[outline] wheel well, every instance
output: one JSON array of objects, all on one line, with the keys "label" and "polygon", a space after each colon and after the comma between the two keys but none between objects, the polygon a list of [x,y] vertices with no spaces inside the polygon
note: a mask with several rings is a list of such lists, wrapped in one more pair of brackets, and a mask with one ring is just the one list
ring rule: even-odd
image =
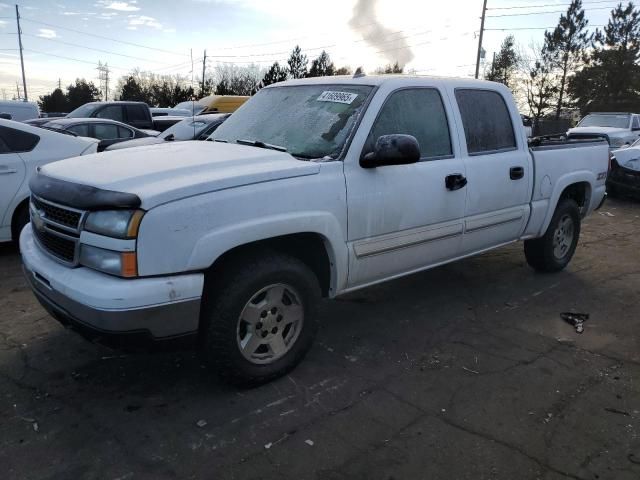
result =
[{"label": "wheel well", "polygon": [[323,296],[328,296],[331,286],[331,269],[332,263],[329,257],[324,237],[316,233],[298,233],[275,237],[254,242],[236,247],[226,252],[218,258],[208,270],[208,274],[213,273],[213,278],[217,278],[215,273],[224,270],[229,263],[239,261],[249,252],[264,249],[274,250],[294,257],[306,264],[314,273],[318,279]]},{"label": "wheel well", "polygon": [[15,242],[17,240],[16,236],[19,236],[20,232],[16,232],[18,218],[23,208],[27,208],[28,210],[29,196],[20,202],[13,211],[11,221],[11,232],[12,238]]},{"label": "wheel well", "polygon": [[588,182],[579,182],[567,186],[562,193],[559,200],[567,198],[572,199],[578,204],[582,217],[586,214],[589,204],[591,193],[591,188]]}]

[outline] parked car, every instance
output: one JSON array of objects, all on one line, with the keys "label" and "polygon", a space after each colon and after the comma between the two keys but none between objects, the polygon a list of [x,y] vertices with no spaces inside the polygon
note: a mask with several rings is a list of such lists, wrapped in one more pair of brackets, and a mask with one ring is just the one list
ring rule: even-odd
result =
[{"label": "parked car", "polygon": [[247,96],[221,95],[212,95],[202,99],[203,102],[208,101],[206,108],[200,112],[201,114],[214,113],[233,113],[251,97]]},{"label": "parked car", "polygon": [[147,104],[143,102],[121,101],[111,101],[109,102],[93,102],[87,103],[69,113],[65,118],[96,118],[109,119],[125,123],[139,129],[154,129],[151,113]]},{"label": "parked car", "polygon": [[42,126],[47,128],[71,132],[78,136],[94,138],[99,140],[97,152],[101,152],[106,148],[114,144],[133,139],[154,138],[147,133],[123,123],[112,120],[100,118],[64,118],[51,121]]},{"label": "parked car", "polygon": [[192,116],[191,111],[187,109],[169,108],[152,107],[150,109],[152,117],[173,116],[179,116],[181,117]]},{"label": "parked car", "polygon": [[163,132],[174,125],[184,120],[186,118],[183,116],[159,116],[159,117],[153,117],[154,129],[160,132]]},{"label": "parked car", "polygon": [[39,127],[55,119],[60,118],[65,118],[63,117],[39,117],[41,118],[36,118],[28,120],[22,122],[28,125]]},{"label": "parked car", "polygon": [[607,181],[607,190],[608,194],[615,197],[626,194],[640,197],[640,139],[637,139],[630,147],[612,151],[613,157],[611,161],[611,169]]},{"label": "parked car", "polygon": [[195,101],[186,101],[178,103],[174,108],[179,109],[188,110],[192,116],[200,114],[207,106],[208,104],[206,101],[202,102],[199,100]]},{"label": "parked car", "polygon": [[611,149],[617,149],[633,144],[640,136],[640,115],[629,113],[602,113],[590,113],[581,120],[575,128],[569,129],[567,133],[569,138],[580,139],[590,139],[600,137],[605,138],[608,142]]},{"label": "parked car", "polygon": [[64,117],[68,115],[68,112],[44,112],[46,113],[41,113],[40,117],[43,118],[50,118],[48,119],[56,118],[60,118]]},{"label": "parked car", "polygon": [[0,242],[17,241],[20,231],[29,221],[28,199],[29,195],[28,182],[38,167],[62,159],[96,152],[98,141],[91,139],[86,139],[65,135],[13,121],[0,119]]},{"label": "parked car", "polygon": [[0,113],[10,115],[12,118],[4,118],[16,121],[21,121],[38,118],[40,114],[38,106],[36,102],[14,101],[0,101]]},{"label": "parked car", "polygon": [[156,137],[150,137],[134,139],[114,144],[105,149],[110,151],[146,145],[160,144],[173,141],[198,140],[206,140],[231,114],[211,114],[185,118],[166,130]]},{"label": "parked car", "polygon": [[[610,152],[605,141],[554,141],[530,148],[512,94],[505,85],[477,80],[400,76],[296,79],[265,87],[222,124],[207,142],[178,142],[117,151],[46,165],[31,182],[34,202],[32,227],[23,231],[20,244],[28,280],[37,298],[57,319],[99,339],[197,340],[206,361],[223,377],[235,383],[258,384],[282,375],[296,365],[309,349],[318,326],[315,310],[321,296],[333,297],[524,239],[526,261],[538,271],[557,272],[569,264],[578,243],[581,219],[602,204]],[[51,208],[61,208],[71,236],[61,237],[56,229],[59,221],[47,216]]]}]

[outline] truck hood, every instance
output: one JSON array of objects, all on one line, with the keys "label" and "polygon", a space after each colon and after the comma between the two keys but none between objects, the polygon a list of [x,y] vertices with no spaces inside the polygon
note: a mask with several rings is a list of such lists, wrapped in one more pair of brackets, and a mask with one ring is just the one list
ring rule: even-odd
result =
[{"label": "truck hood", "polygon": [[605,134],[609,136],[622,136],[631,134],[629,129],[609,127],[599,127],[595,126],[593,127],[577,127],[569,129],[567,133],[569,134]]},{"label": "truck hood", "polygon": [[181,142],[163,142],[163,144],[139,147],[72,158],[42,166],[41,174],[60,180],[107,190],[134,194],[140,198],[142,208],[148,209],[160,204],[199,194],[258,183],[315,174],[321,169],[319,164],[296,159],[287,153],[247,146],[206,141],[185,141]]}]

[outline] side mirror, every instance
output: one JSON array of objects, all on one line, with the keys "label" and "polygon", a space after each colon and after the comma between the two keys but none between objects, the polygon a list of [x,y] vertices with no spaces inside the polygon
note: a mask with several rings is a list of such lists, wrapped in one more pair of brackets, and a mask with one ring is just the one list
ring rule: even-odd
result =
[{"label": "side mirror", "polygon": [[175,140],[175,136],[173,133],[166,136],[164,140],[167,141],[173,141]]},{"label": "side mirror", "polygon": [[1,119],[12,120],[12,115],[8,113],[0,113],[0,117]]},{"label": "side mirror", "polygon": [[418,142],[414,136],[403,134],[381,135],[377,140],[373,152],[366,153],[360,160],[360,165],[364,168],[375,168],[380,166],[409,164],[418,162],[420,158],[420,148]]}]

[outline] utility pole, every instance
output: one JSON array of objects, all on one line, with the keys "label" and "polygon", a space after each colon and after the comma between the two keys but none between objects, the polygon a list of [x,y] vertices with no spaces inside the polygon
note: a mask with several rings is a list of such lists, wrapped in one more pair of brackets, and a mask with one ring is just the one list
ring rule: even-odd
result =
[{"label": "utility pole", "polygon": [[18,82],[16,81],[17,96],[16,99],[17,100],[19,101],[21,96]]},{"label": "utility pole", "polygon": [[481,56],[483,38],[485,19],[487,0],[483,0],[483,7],[481,19],[481,24],[480,28],[478,45],[477,56],[476,66],[475,73],[475,78],[478,79],[479,75],[480,62]]},{"label": "utility pole", "polygon": [[23,55],[23,48],[21,38],[20,18],[19,13],[19,8],[17,4],[15,6],[16,12],[17,30],[19,43],[20,57],[21,64],[22,76],[24,95],[24,102],[28,101],[25,73]]},{"label": "utility pole", "polygon": [[104,65],[99,61],[98,67],[95,69],[98,70],[99,87],[100,91],[102,91],[104,95],[104,101],[108,101],[109,74],[110,72],[108,68],[108,64],[105,63]]},{"label": "utility pole", "polygon": [[206,48],[204,51],[203,63],[202,80],[202,87],[201,91],[204,97],[205,82],[205,78],[206,60]]},{"label": "utility pole", "polygon": [[61,80],[59,77],[58,84],[58,89],[62,90],[61,89]]}]

